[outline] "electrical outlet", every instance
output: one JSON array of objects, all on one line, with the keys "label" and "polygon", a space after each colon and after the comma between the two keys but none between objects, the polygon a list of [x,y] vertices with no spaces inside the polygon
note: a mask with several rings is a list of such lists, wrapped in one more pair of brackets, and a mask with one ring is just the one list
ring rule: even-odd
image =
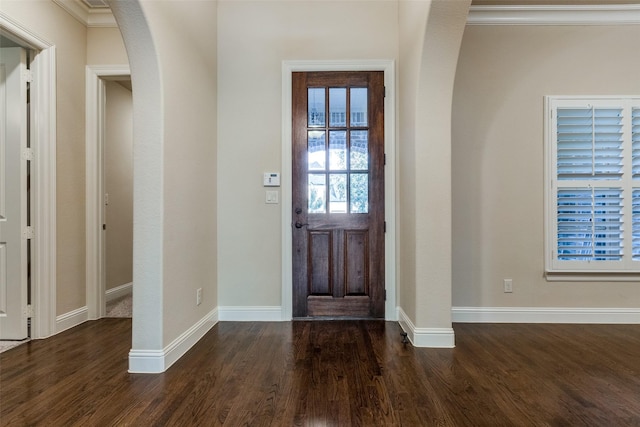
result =
[{"label": "electrical outlet", "polygon": [[199,305],[201,304],[202,300],[202,288],[198,288],[197,291],[197,299],[196,304]]},{"label": "electrical outlet", "polygon": [[504,292],[507,293],[512,293],[513,291],[513,280],[511,279],[504,279],[503,286],[504,284]]}]

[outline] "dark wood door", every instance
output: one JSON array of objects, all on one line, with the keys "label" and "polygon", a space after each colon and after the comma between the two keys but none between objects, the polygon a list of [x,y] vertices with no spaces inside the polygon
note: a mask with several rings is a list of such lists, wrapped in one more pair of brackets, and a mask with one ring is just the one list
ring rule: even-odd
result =
[{"label": "dark wood door", "polygon": [[384,72],[307,72],[292,74],[293,168],[293,317],[343,317],[384,318],[385,285],[384,279]]}]

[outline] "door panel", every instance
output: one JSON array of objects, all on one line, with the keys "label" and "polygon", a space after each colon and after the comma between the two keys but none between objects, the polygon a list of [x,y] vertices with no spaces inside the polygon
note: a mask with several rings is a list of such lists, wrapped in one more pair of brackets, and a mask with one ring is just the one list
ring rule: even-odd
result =
[{"label": "door panel", "polygon": [[345,268],[345,295],[367,295],[369,290],[368,259],[369,248],[368,241],[368,232],[365,230],[345,230],[345,237],[344,241],[345,249],[343,255],[343,264]]},{"label": "door panel", "polygon": [[28,333],[26,312],[27,298],[27,250],[26,239],[22,234],[26,226],[26,160],[22,160],[22,152],[26,147],[27,108],[26,91],[26,82],[24,78],[26,67],[26,52],[21,48],[1,48],[0,53],[0,339],[25,339]]},{"label": "door panel", "polygon": [[384,318],[384,77],[383,72],[311,72],[307,73],[293,73],[293,229],[293,316],[297,318],[318,316]]}]

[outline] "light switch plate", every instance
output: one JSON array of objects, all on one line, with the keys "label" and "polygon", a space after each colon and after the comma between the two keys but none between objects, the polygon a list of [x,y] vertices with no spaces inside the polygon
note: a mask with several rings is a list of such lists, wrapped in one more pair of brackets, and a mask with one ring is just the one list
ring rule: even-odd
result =
[{"label": "light switch plate", "polygon": [[276,190],[267,190],[266,193],[266,204],[278,204],[279,202],[278,191]]}]

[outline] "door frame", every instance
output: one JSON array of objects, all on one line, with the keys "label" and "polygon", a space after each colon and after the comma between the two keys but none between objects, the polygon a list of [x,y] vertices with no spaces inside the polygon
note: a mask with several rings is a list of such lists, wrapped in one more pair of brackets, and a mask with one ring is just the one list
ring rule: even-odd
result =
[{"label": "door frame", "polygon": [[87,65],[86,70],[86,175],[86,299],[88,320],[94,320],[105,316],[105,305],[106,271],[105,267],[106,243],[102,229],[104,222],[104,152],[106,101],[105,79],[116,79],[130,77],[131,73],[129,65]]},{"label": "door frame", "polygon": [[282,64],[282,138],[281,181],[282,277],[281,314],[283,322],[292,320],[293,277],[292,272],[293,267],[292,258],[293,254],[292,235],[292,72],[328,71],[383,71],[385,88],[384,123],[385,153],[386,157],[385,176],[385,217],[386,223],[385,246],[385,284],[387,297],[385,303],[385,320],[393,321],[397,320],[396,295],[396,161],[396,155],[395,60],[284,60]]},{"label": "door frame", "polygon": [[32,164],[31,191],[32,208],[31,217],[36,237],[32,240],[31,285],[32,296],[31,303],[33,309],[31,327],[31,338],[36,339],[45,338],[56,333],[56,147],[56,47],[4,13],[0,11],[0,33],[26,48],[37,52],[30,65],[33,78],[31,85],[31,110],[30,141],[35,155]]}]

